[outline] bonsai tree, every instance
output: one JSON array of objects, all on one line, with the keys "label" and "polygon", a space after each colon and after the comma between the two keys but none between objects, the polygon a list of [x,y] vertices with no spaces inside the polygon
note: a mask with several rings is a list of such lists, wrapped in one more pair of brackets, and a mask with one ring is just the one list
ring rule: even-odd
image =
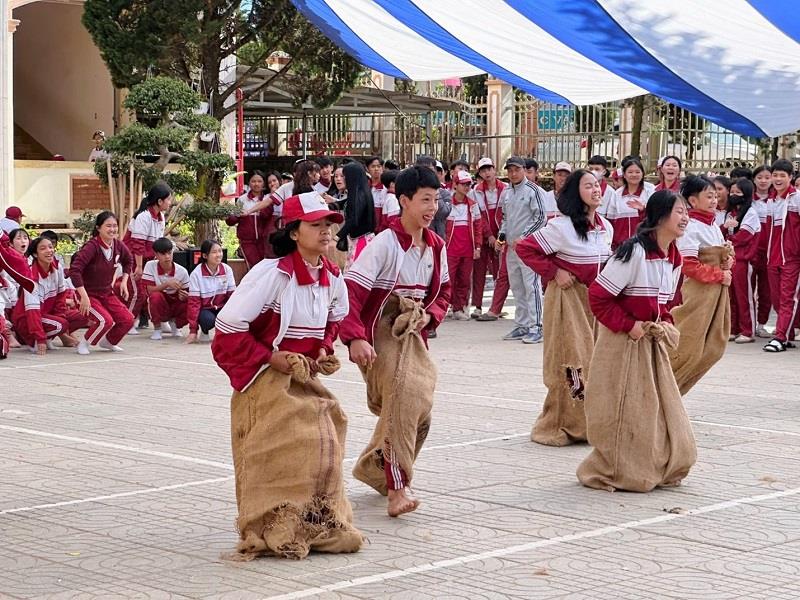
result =
[{"label": "bonsai tree", "polygon": [[110,159],[96,162],[95,172],[109,187],[113,210],[118,214],[123,231],[139,204],[145,190],[159,179],[165,180],[177,195],[183,196],[171,214],[169,232],[181,221],[189,221],[195,224],[195,243],[204,239],[218,236],[218,221],[236,209],[230,204],[219,204],[220,188],[228,173],[234,169],[234,163],[230,156],[213,150],[220,146],[215,141],[221,122],[200,110],[201,97],[182,81],[159,75],[132,87],[123,105],[135,116],[135,121],[107,140],[104,147],[110,154]]}]

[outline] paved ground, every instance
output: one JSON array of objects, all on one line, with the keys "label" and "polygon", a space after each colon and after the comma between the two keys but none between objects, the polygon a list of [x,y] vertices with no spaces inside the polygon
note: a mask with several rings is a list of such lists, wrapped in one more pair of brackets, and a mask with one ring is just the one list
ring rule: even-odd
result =
[{"label": "paved ground", "polygon": [[[643,495],[588,490],[579,486],[573,473],[588,447],[547,448],[529,442],[529,431],[545,393],[541,381],[541,347],[499,341],[511,323],[448,322],[432,348],[441,370],[431,435],[418,464],[416,487],[424,502],[418,513],[394,520],[385,515],[385,500],[347,476],[357,523],[370,542],[355,555],[314,555],[302,562],[263,558],[249,563],[225,563],[218,557],[235,546],[235,506],[229,446],[229,386],[213,363],[207,345],[187,347],[174,340],[126,339],[124,356],[98,352],[84,359],[63,348],[41,359],[18,350],[0,366],[0,596],[11,598],[305,598],[704,598],[790,599],[800,597],[800,429],[798,351],[768,356],[755,346],[731,346],[723,362],[686,398],[699,446],[699,461],[682,487]],[[357,370],[349,364],[327,382],[349,414],[348,464],[359,453],[373,426]]]}]

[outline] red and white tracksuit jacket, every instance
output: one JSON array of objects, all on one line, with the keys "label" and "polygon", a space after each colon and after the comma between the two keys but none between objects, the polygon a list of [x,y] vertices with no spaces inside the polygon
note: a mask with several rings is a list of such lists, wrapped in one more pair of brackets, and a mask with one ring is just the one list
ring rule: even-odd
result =
[{"label": "red and white tracksuit jacket", "polygon": [[497,238],[503,218],[502,207],[500,203],[500,198],[503,191],[507,186],[501,181],[497,180],[495,189],[489,189],[484,181],[480,181],[469,193],[470,197],[479,204],[478,206],[483,219],[483,238],[484,242],[488,242],[489,238],[493,237]]},{"label": "red and white tracksuit jacket", "polygon": [[14,327],[23,342],[32,346],[64,333],[70,333],[76,329],[88,326],[88,320],[76,310],[67,309],[65,300],[69,291],[66,285],[63,271],[55,260],[46,272],[36,261],[32,267],[32,273],[37,285],[33,292],[24,291],[22,301],[17,303],[13,312]]},{"label": "red and white tracksuit jacket", "polygon": [[693,209],[689,209],[690,220],[683,235],[675,241],[684,261],[682,270],[685,276],[696,280],[701,283],[708,284],[721,284],[723,277],[723,271],[719,266],[702,264],[698,258],[699,250],[706,247],[723,246],[725,242],[721,229],[715,224],[715,214]]},{"label": "red and white tracksuit jacket", "polygon": [[338,267],[323,257],[320,268],[310,267],[296,252],[283,258],[264,260],[250,270],[218,315],[216,323],[217,332],[212,343],[212,352],[215,360],[228,376],[234,389],[244,391],[269,364],[272,354],[277,351],[297,352],[316,360],[323,348],[329,355],[333,354],[333,343],[339,330],[339,324],[349,310],[347,289]]},{"label": "red and white tracksuit jacket", "polygon": [[[773,287],[773,293],[778,293],[777,308],[778,316],[774,337],[784,342],[792,337],[800,306],[798,295],[800,291],[800,192],[790,185],[787,190],[776,198],[776,204],[782,201],[782,226],[778,243],[773,235],[769,266],[772,267],[771,277],[778,280],[777,286]],[[777,302],[773,294],[773,303]],[[776,251],[773,246],[779,246]]]},{"label": "red and white tracksuit jacket", "polygon": [[123,240],[133,256],[142,256],[143,260],[142,267],[146,261],[153,259],[155,255],[152,248],[153,242],[157,239],[164,237],[165,227],[165,222],[164,215],[154,207],[150,207],[137,215],[131,222]]},{"label": "red and white tracksuit jacket", "polygon": [[[271,245],[269,241],[270,235],[276,231],[274,215],[274,204],[257,212],[247,215],[231,215],[226,218],[226,225],[237,227],[237,237],[248,264],[251,267],[264,258],[273,257]],[[266,197],[264,194],[257,196],[251,191],[240,196],[236,201],[237,206],[243,211],[251,208]]]},{"label": "red and white tracksuit jacket", "polygon": [[560,211],[558,210],[557,201],[554,190],[550,190],[543,193],[543,199],[544,207],[546,215],[548,221],[560,215]]},{"label": "red and white tracksuit jacket", "polygon": [[219,310],[224,306],[236,288],[234,276],[231,267],[223,262],[213,274],[203,262],[193,270],[189,278],[189,294],[187,312],[187,316],[191,333],[197,333],[199,326],[199,313],[203,309]]},{"label": "red and white tracksuit jacket", "polygon": [[340,339],[348,346],[354,339],[362,339],[373,344],[375,328],[391,293],[421,301],[430,317],[430,322],[422,332],[423,338],[427,340],[427,333],[435,330],[444,319],[450,302],[450,282],[445,244],[443,240],[427,228],[422,232],[426,247],[423,255],[418,247],[413,245],[411,236],[405,232],[399,219],[393,219],[388,229],[378,234],[355,261],[344,277],[348,290],[350,309],[340,328]]},{"label": "red and white tracksuit jacket", "polygon": [[741,221],[737,232],[732,228],[725,231],[726,239],[731,242],[734,248],[736,261],[732,269],[732,283],[730,288],[731,310],[731,333],[752,337],[754,325],[757,321],[756,308],[753,291],[753,275],[759,260],[759,235],[761,227],[759,214],[752,204],[748,211],[741,217],[734,211],[727,212],[725,219],[729,216]]},{"label": "red and white tracksuit jacket", "polygon": [[635,235],[637,227],[644,217],[644,211],[629,206],[629,202],[637,200],[646,205],[655,188],[652,184],[645,182],[633,194],[629,193],[626,186],[614,190],[607,204],[603,204],[598,212],[607,218],[614,228],[614,238],[611,246],[615,249],[625,241]]},{"label": "red and white tracksuit jacket", "polygon": [[[188,299],[180,299],[176,290],[170,288],[162,291],[152,292],[148,290],[148,300],[150,317],[154,324],[166,323],[173,320],[179,329],[188,323],[187,313],[188,307]],[[172,268],[168,273],[164,271],[157,260],[147,261],[143,270],[142,281],[145,288],[149,286],[158,286],[171,279],[176,279],[187,292],[189,288],[189,273],[183,266],[173,263]]]},{"label": "red and white tracksuit jacket", "polygon": [[594,223],[588,231],[586,241],[580,238],[570,218],[565,216],[557,217],[548,222],[546,226],[528,237],[524,238],[517,244],[516,251],[521,260],[530,268],[539,274],[545,284],[554,278],[559,267],[571,273],[581,282],[587,286],[594,282],[611,255],[611,245],[614,230],[612,225],[604,218],[596,214]]},{"label": "red and white tracksuit jacket", "polygon": [[374,185],[370,182],[370,186],[373,200],[375,216],[375,233],[378,233],[384,229],[385,221],[383,218],[383,207],[385,203],[388,191],[381,183]]},{"label": "red and white tracksuit jacket", "polygon": [[381,212],[381,231],[388,228],[390,220],[399,217],[401,212],[399,201],[395,194],[387,192]]},{"label": "red and white tracksuit jacket", "polygon": [[615,333],[629,332],[637,321],[659,321],[674,322],[670,310],[675,305],[681,274],[682,257],[676,245],[672,242],[666,255],[659,250],[648,252],[639,244],[635,244],[631,258],[626,264],[614,256],[609,260],[595,281],[589,286],[589,299],[590,309],[600,323]]}]

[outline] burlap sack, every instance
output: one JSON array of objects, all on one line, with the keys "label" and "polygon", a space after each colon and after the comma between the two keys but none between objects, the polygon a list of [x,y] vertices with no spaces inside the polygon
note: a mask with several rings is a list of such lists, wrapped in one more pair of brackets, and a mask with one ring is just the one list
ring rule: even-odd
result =
[{"label": "burlap sack", "polygon": [[[704,284],[692,279],[684,278],[681,291],[683,303],[671,311],[675,325],[680,333],[680,342],[677,349],[670,351],[671,364],[681,394],[685,395],[722,357],[726,349],[731,329],[731,316],[729,288],[720,284]],[[722,266],[733,253],[732,246],[726,245],[700,249],[699,259],[702,264]]]},{"label": "burlap sack", "polygon": [[[310,372],[308,360],[300,354],[290,354],[289,360],[294,372],[289,376],[271,368],[263,372],[245,392],[234,392],[231,402],[231,432],[238,512],[237,526],[240,536],[236,554],[225,556],[230,559],[249,560],[260,554],[269,554],[298,559],[305,557],[312,550],[337,553],[358,551],[364,536],[352,525],[352,508],[345,494],[342,470],[347,420],[336,399]],[[322,362],[322,374],[331,374],[340,368],[338,360],[331,356]]]},{"label": "burlap sack", "polygon": [[577,477],[584,486],[598,489],[646,492],[658,486],[678,486],[696,460],[696,447],[692,429],[670,366],[668,349],[677,346],[679,333],[670,323],[644,323],[645,336],[634,343],[625,333],[615,334],[601,324],[587,383],[585,406],[588,440],[594,449],[577,468]]},{"label": "burlap sack", "polygon": [[437,377],[437,370],[420,335],[416,330],[424,315],[423,305],[411,299],[391,295],[375,330],[374,345],[377,358],[370,368],[362,370],[367,386],[368,406],[371,412],[379,417],[371,440],[359,458],[353,470],[354,477],[370,486],[383,495],[388,494],[383,457],[387,443],[391,445],[396,461],[405,472],[409,483],[413,477],[413,464],[429,432],[433,399]]},{"label": "burlap sack", "polygon": [[564,290],[552,283],[547,288],[544,303],[544,339],[543,378],[548,390],[541,413],[533,426],[531,438],[534,442],[554,446],[563,446],[586,440],[586,422],[583,405],[586,376],[591,360],[595,337],[594,326],[595,320],[589,309],[587,287],[579,282]]}]

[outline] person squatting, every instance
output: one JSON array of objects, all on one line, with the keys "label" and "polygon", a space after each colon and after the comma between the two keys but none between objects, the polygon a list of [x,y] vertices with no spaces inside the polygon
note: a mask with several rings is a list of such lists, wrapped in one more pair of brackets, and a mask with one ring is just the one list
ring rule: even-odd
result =
[{"label": "person squatting", "polygon": [[[533,442],[553,446],[586,443],[592,448],[577,469],[578,482],[593,489],[643,491],[680,484],[696,461],[695,439],[681,398],[721,359],[728,341],[743,345],[768,336],[765,352],[782,352],[794,347],[800,272],[800,200],[791,163],[782,159],[752,171],[740,169],[730,177],[681,174],[681,159],[669,155],[658,162],[658,185],[645,181],[642,159],[627,156],[611,176],[605,157],[591,157],[585,170],[560,161],[554,169],[554,190],[540,188],[536,160],[513,156],[503,164],[509,182],[500,181],[491,158],[479,160],[476,186],[464,160],[449,167],[424,155],[406,169],[386,169],[379,156],[335,167],[329,159],[297,161],[292,180],[282,184],[279,174],[255,172],[239,201],[240,214],[233,219],[249,271],[237,287],[218,242],[203,241],[200,265],[190,274],[173,260],[173,244],[164,234],[165,215],[173,193],[162,181],[149,191],[122,242],[114,213],[98,214],[92,236],[65,266],[48,232],[32,240],[21,227],[0,236],[0,356],[21,345],[42,356],[55,347],[54,339],[84,355],[97,347],[117,353],[144,300],[154,329],[151,340],[180,336],[188,325],[187,342],[207,341],[213,328],[212,355],[232,383],[231,429],[240,540],[231,558],[245,561],[263,553],[301,559],[311,551],[355,552],[364,544],[344,488],[343,466],[348,418],[320,378],[340,369],[333,342],[339,339],[366,382],[367,407],[377,418],[373,435],[353,467],[353,476],[387,498],[387,513],[394,518],[421,507],[413,489],[415,463],[429,433],[437,373],[428,345],[443,320],[484,322],[500,319],[509,290],[517,300],[513,329],[502,339],[544,345],[543,378],[548,394],[530,433]],[[482,311],[487,273],[494,283],[489,311]],[[773,333],[766,330],[771,308],[778,314]]]}]

